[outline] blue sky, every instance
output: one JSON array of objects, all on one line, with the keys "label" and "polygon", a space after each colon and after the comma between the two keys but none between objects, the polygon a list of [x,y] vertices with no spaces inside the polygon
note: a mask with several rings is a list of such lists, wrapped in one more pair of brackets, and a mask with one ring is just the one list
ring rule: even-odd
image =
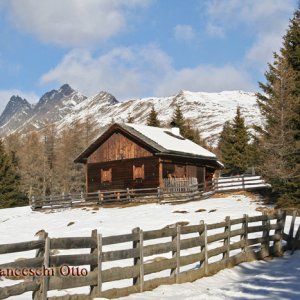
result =
[{"label": "blue sky", "polygon": [[108,91],[121,100],[138,97],[171,95],[181,90],[216,92],[224,90],[235,90],[258,91],[258,81],[264,80],[263,76],[267,63],[272,61],[272,53],[280,48],[283,36],[297,4],[296,0],[128,0],[25,0],[0,0],[0,113],[13,93],[27,98],[31,102],[36,102],[43,93],[67,83],[84,94],[90,96],[102,90]]}]

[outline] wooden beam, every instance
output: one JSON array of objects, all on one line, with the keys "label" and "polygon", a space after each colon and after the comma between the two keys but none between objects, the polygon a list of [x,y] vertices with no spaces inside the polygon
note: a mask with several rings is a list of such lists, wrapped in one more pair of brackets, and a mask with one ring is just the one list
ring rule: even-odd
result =
[{"label": "wooden beam", "polygon": [[158,169],[159,173],[159,187],[162,188],[163,188],[163,164],[162,159],[159,158],[159,171]]}]

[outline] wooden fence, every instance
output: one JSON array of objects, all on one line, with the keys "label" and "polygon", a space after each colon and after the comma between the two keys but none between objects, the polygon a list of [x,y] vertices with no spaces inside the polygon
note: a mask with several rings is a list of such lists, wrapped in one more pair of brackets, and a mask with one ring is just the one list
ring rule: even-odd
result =
[{"label": "wooden fence", "polygon": [[[284,232],[286,213],[278,210],[276,213],[253,216],[244,215],[242,218],[232,219],[228,216],[224,221],[213,224],[205,224],[201,222],[197,225],[182,226],[178,224],[157,230],[144,231],[139,228],[133,229],[131,233],[120,235],[104,237],[94,229],[89,237],[50,238],[45,232],[40,240],[11,244],[0,245],[0,254],[4,254],[32,250],[36,250],[36,257],[19,260],[0,265],[0,269],[17,269],[56,268],[56,273],[38,277],[30,277],[22,282],[11,286],[0,288],[0,299],[29,292],[33,292],[33,299],[69,300],[82,299],[92,299],[97,296],[109,298],[121,297],[134,293],[151,290],[163,284],[168,284],[190,282],[205,276],[214,274],[219,271],[245,262],[264,258],[271,255],[280,256],[286,248],[294,251],[300,247],[300,225],[295,236],[294,233],[297,214],[293,212],[289,233]],[[49,296],[49,291],[70,289],[77,287],[90,287],[90,293],[73,295],[57,296]],[[61,276],[59,271],[60,265],[64,268],[79,267],[78,271],[89,266],[86,276]],[[54,254],[54,250],[84,249],[89,248],[89,253],[71,254]],[[114,283],[114,288],[105,288],[106,283]],[[125,280],[125,286],[113,282]]]},{"label": "wooden fence", "polygon": [[49,208],[61,208],[92,205],[98,204],[102,205],[114,203],[147,202],[156,202],[163,203],[199,200],[206,196],[219,192],[223,192],[241,190],[249,190],[256,188],[267,187],[266,183],[258,176],[236,176],[234,177],[223,177],[208,182],[197,184],[195,178],[183,179],[182,180],[176,179],[165,179],[164,184],[164,188],[159,187],[155,188],[131,189],[108,191],[99,191],[92,193],[73,193],[53,195],[42,197],[32,197],[31,202],[31,206],[33,210]]},{"label": "wooden fence", "polygon": [[198,191],[200,186],[198,184],[197,178],[193,177],[188,177],[190,178],[164,178],[163,181],[163,187],[164,185],[163,191],[172,193],[177,192],[191,192]]}]

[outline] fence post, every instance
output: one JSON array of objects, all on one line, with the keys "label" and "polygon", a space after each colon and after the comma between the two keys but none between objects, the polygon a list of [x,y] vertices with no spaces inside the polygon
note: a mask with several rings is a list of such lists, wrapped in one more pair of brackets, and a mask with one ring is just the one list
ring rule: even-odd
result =
[{"label": "fence post", "polygon": [[[133,249],[138,249],[140,246],[140,241],[138,238],[138,241],[133,240]],[[134,264],[134,266],[137,266],[139,264],[140,260],[140,258],[139,257],[135,257],[133,260]],[[138,234],[139,236],[140,229],[139,227],[132,229],[132,234]],[[135,285],[139,284],[140,278],[138,277],[134,277],[133,280],[133,285]],[[140,239],[140,236],[139,237]]]},{"label": "fence post", "polygon": [[97,193],[98,193],[98,204],[101,204],[101,192],[99,189]]},{"label": "fence post", "polygon": [[[200,248],[200,255],[204,249],[205,248],[203,244],[204,244],[204,221],[202,220],[201,219],[200,224],[199,235],[201,241],[203,237],[203,243],[201,243]],[[200,258],[199,263],[199,268],[201,267],[204,261],[204,258],[202,261]]]},{"label": "fence post", "polygon": [[[35,257],[43,257],[45,254],[46,242],[47,236],[48,238],[48,233],[44,231],[38,232],[39,240],[44,240],[45,242],[45,243],[44,247],[36,250],[36,254]],[[33,277],[33,281],[38,281],[40,285],[38,290],[34,291],[32,295],[32,299],[37,300],[41,300],[43,296],[43,283],[40,278]]]},{"label": "fence post", "polygon": [[[91,247],[91,249],[90,253],[95,255],[99,254],[98,253],[97,245],[98,239],[97,229],[93,229],[91,235],[92,240],[94,243],[95,247]],[[97,294],[97,286],[90,286],[90,295],[92,295]],[[94,271],[98,266],[99,265],[90,265],[90,272]]]},{"label": "fence post", "polygon": [[126,189],[127,195],[127,201],[130,202],[130,189],[128,188]]},{"label": "fence post", "polygon": [[288,237],[287,248],[289,251],[292,247],[292,242],[294,235],[295,219],[296,221],[297,211],[295,210],[294,209],[293,213],[290,227]]},{"label": "fence post", "polygon": [[[50,249],[50,238],[48,237],[46,237],[45,242],[45,246],[44,261],[44,265],[45,269],[49,268]],[[47,300],[47,293],[49,286],[49,277],[45,275],[44,276],[42,282],[42,300]],[[49,271],[50,273],[50,270]]]},{"label": "fence post", "polygon": [[299,226],[294,239],[293,240],[293,246],[291,250],[292,250],[291,253],[292,254],[293,254],[295,250],[299,248],[300,234],[300,224]]},{"label": "fence post", "polygon": [[243,222],[242,226],[243,230],[243,235],[242,233],[241,240],[243,241],[242,248],[242,252],[244,253],[245,261],[249,260],[248,259],[247,257],[248,251],[248,216],[249,215],[245,214],[243,216]]},{"label": "fence post", "polygon": [[143,243],[143,230],[140,230],[139,235],[139,255],[140,259],[139,261],[140,271],[139,278],[140,292],[143,292],[144,290],[144,260]]},{"label": "fence post", "polygon": [[204,229],[203,233],[204,241],[204,245],[201,250],[204,251],[204,260],[203,264],[204,270],[205,275],[208,275],[209,271],[208,266],[208,250],[207,233],[207,224],[204,224]]},{"label": "fence post", "polygon": [[174,242],[176,246],[176,250],[174,251],[172,251],[172,257],[175,258],[176,258],[176,267],[177,268],[171,269],[171,276],[176,278],[176,283],[179,283],[180,265],[180,241],[181,229],[181,225],[177,224],[176,227],[176,235],[173,235],[172,238],[172,242]]},{"label": "fence post", "polygon": [[282,256],[283,254],[283,249],[282,240],[283,236],[286,213],[283,213],[283,212],[280,208],[277,212],[277,220],[276,222],[277,228],[275,231],[275,236],[280,236],[280,239],[274,242],[273,247],[273,251],[275,256]]},{"label": "fence post", "polygon": [[102,289],[102,234],[98,234],[97,237],[97,253],[98,271],[98,279],[97,283],[98,291],[97,296],[101,297]]},{"label": "fence post", "polygon": [[35,204],[35,198],[33,195],[31,198],[31,206],[34,211],[36,207]]},{"label": "fence post", "polygon": [[[52,194],[50,194],[49,199],[50,206],[52,209],[53,204],[52,199],[53,201]],[[45,204],[47,204],[47,200],[46,202],[47,197],[45,195]]]},{"label": "fence post", "polygon": [[[226,233],[226,238],[224,238],[224,247],[226,247],[226,252],[223,253],[223,259],[228,260],[230,256],[230,224],[230,216],[226,216],[225,222],[226,222],[225,228],[224,232]],[[227,266],[227,263],[226,264]]]},{"label": "fence post", "polygon": [[214,191],[217,192],[218,190],[218,178],[214,178]]},{"label": "fence post", "polygon": [[263,216],[267,219],[265,220],[264,218],[262,222],[263,228],[263,241],[261,245],[261,252],[262,258],[269,256],[270,239],[269,235],[270,225],[270,218],[268,214],[265,213],[267,212],[263,212]]},{"label": "fence post", "polygon": [[245,190],[245,180],[243,174],[242,177],[242,189]]},{"label": "fence post", "polygon": [[157,192],[158,202],[160,203],[162,199],[162,189],[159,187],[157,187]]}]

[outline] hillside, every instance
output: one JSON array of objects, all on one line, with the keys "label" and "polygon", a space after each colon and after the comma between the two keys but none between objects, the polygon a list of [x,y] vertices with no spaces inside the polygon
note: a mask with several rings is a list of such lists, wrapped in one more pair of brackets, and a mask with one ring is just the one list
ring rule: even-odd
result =
[{"label": "hillside", "polygon": [[[100,127],[114,121],[118,122],[122,122],[126,121],[129,115],[133,117],[136,123],[144,124],[153,105],[154,106],[159,118],[164,124],[168,125],[176,104],[180,105],[184,114],[185,118],[189,118],[194,126],[200,130],[202,137],[206,139],[210,144],[215,145],[219,134],[225,121],[230,120],[234,117],[237,106],[241,106],[241,112],[245,117],[247,125],[250,127],[254,124],[260,124],[260,114],[256,102],[256,97],[254,93],[239,91],[226,91],[218,93],[212,93],[181,91],[175,95],[166,97],[154,97],[138,99],[133,99],[120,102],[111,94],[103,91],[91,97],[86,97],[73,90],[69,85],[65,84],[58,90],[51,91],[42,96],[39,101],[32,109],[27,112],[28,108],[20,105],[13,111],[5,109],[0,118],[6,122],[0,123],[0,135],[4,136],[16,131],[22,131],[30,129],[37,129],[42,128],[45,124],[54,123],[60,128],[67,126],[72,123],[93,116]],[[6,107],[11,106],[11,100]]]},{"label": "hillside", "polygon": [[[60,210],[50,210],[42,212],[32,211],[27,207],[0,209],[0,244],[13,243],[39,239],[35,235],[38,231],[44,229],[51,238],[59,237],[90,236],[91,230],[96,229],[105,236],[124,234],[131,232],[132,228],[139,227],[144,230],[159,229],[178,222],[185,222],[195,226],[201,219],[210,224],[222,221],[227,216],[234,218],[240,218],[246,213],[252,216],[262,214],[256,210],[262,203],[258,197],[236,194],[221,198],[212,198],[200,201],[174,205],[168,204],[163,205],[151,204],[130,207],[94,208],[83,208]],[[294,298],[287,299],[299,299],[299,287],[297,273],[299,254],[295,252],[294,256],[275,259],[271,262],[257,262],[243,264],[233,269],[224,270],[212,277],[203,278],[193,283],[187,283],[182,285],[162,286],[153,291],[143,294],[143,299],[169,299],[170,295],[174,299],[206,299],[210,296],[216,296],[211,299],[231,299],[242,298],[242,287],[239,283],[244,279],[252,286],[259,286],[264,289],[248,289],[246,299],[251,299],[256,295],[264,295],[265,288],[271,284],[271,280],[276,281],[276,276],[286,276],[285,282],[286,286],[285,293],[289,292],[289,288],[293,288]],[[27,251],[20,253],[4,254],[0,255],[0,264],[20,258],[33,257],[36,251]],[[74,289],[69,289],[64,292],[55,291],[49,292],[49,296],[79,293],[88,293],[89,288],[83,287]],[[104,289],[129,285],[130,280],[124,280],[102,284]],[[75,249],[73,250],[59,250],[60,254],[89,253],[89,249]],[[4,279],[0,281],[0,287],[15,284],[19,281]],[[269,298],[278,300],[283,293],[279,294],[277,290],[269,291]],[[31,292],[14,297],[10,299],[31,299]],[[289,265],[289,274],[280,273],[282,265]],[[124,245],[117,244],[109,246],[109,250],[117,250]],[[136,294],[128,297],[128,299],[141,299],[142,294]],[[117,265],[113,262],[105,262],[103,268]],[[192,254],[196,249],[182,251],[183,255]],[[286,223],[286,233],[289,228],[291,218],[289,217]],[[133,260],[123,260],[124,265],[131,264]],[[198,263],[186,267],[191,269],[196,268]],[[251,276],[257,276],[255,281],[250,282]],[[223,293],[227,293],[225,298],[219,298]],[[299,217],[294,225],[299,226]],[[259,237],[259,233],[255,233],[252,237]],[[234,286],[230,289],[224,283]],[[202,290],[206,283],[208,289]],[[169,257],[172,253],[162,254]],[[165,273],[157,273],[157,276],[161,276]],[[213,284],[214,278],[218,288]],[[152,244],[148,240],[145,245]],[[297,268],[292,268],[294,263]],[[266,268],[268,263],[270,269]],[[197,297],[203,294],[202,298]],[[246,269],[250,269],[248,274]]]}]

